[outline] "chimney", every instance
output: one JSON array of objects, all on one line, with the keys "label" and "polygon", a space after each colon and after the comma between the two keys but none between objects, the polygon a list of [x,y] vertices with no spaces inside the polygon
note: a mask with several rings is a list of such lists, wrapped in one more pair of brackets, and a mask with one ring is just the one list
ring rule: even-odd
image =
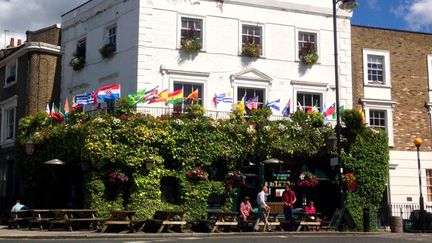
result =
[{"label": "chimney", "polygon": [[10,38],[10,43],[8,47],[12,48],[13,46],[14,48],[14,42],[15,42],[14,38]]},{"label": "chimney", "polygon": [[23,40],[19,39],[17,41],[17,46],[21,46],[22,45],[22,41]]}]

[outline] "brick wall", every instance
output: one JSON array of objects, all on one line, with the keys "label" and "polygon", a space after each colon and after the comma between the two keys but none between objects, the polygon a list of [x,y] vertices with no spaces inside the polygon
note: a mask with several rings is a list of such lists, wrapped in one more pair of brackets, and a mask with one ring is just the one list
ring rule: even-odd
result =
[{"label": "brick wall", "polygon": [[392,88],[391,91],[392,100],[397,102],[393,111],[394,146],[393,150],[408,151],[412,151],[416,149],[413,143],[414,137],[422,137],[424,142],[421,148],[422,151],[432,151],[431,144],[432,131],[430,125],[429,116],[425,104],[428,100],[428,82],[427,55],[432,54],[432,35],[428,34],[363,27],[356,26],[352,26],[352,53],[353,95],[354,107],[359,106],[358,100],[364,97],[363,72],[363,56],[362,51],[364,48],[386,50],[390,51],[391,81]]},{"label": "brick wall", "polygon": [[52,26],[48,27],[35,31],[27,31],[26,33],[28,42],[42,42],[51,44],[56,45],[60,45],[61,41],[61,33],[60,28],[58,28],[56,24]]}]

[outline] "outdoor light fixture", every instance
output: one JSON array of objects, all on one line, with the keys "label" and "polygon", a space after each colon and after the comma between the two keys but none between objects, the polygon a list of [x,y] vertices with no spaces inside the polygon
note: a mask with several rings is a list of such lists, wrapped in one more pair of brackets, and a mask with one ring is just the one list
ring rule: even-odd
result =
[{"label": "outdoor light fixture", "polygon": [[421,174],[420,155],[420,146],[422,145],[423,141],[421,138],[415,138],[413,142],[415,145],[417,149],[418,170],[419,185],[420,195],[419,199],[420,207],[420,223],[421,231],[424,232],[425,232],[425,214],[424,201],[422,193],[422,187]]},{"label": "outdoor light fixture", "polygon": [[59,159],[50,159],[52,160],[45,161],[44,164],[47,165],[66,165],[66,162],[63,161]]},{"label": "outdoor light fixture", "polygon": [[25,153],[28,155],[32,155],[34,152],[34,146],[35,148],[34,142],[30,139],[26,141],[25,146]]},{"label": "outdoor light fixture", "polygon": [[333,134],[331,135],[327,138],[327,149],[329,152],[334,151],[337,149],[337,137]]},{"label": "outdoor light fixture", "polygon": [[145,164],[146,170],[150,171],[152,168],[154,164],[154,161],[150,159],[146,159],[148,160],[145,160]]},{"label": "outdoor light fixture", "polygon": [[339,92],[339,84],[338,63],[338,59],[337,24],[337,13],[336,11],[339,3],[339,8],[345,10],[352,10],[358,6],[357,2],[354,0],[332,0],[333,6],[332,4],[333,12],[333,24],[334,46],[334,58],[335,86],[336,92],[335,90],[336,110],[336,130],[337,152],[337,162],[339,166],[339,174],[340,172],[339,181],[339,188],[340,192],[339,205],[340,209],[344,208],[344,190],[342,185],[343,167],[341,159],[341,125],[339,107],[340,107]]}]

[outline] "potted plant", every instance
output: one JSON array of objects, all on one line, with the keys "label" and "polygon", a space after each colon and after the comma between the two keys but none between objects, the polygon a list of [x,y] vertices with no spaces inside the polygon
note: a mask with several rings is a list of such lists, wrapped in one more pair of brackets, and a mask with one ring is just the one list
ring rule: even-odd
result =
[{"label": "potted plant", "polygon": [[306,43],[301,49],[299,52],[299,56],[302,62],[307,65],[312,65],[316,63],[318,61],[319,57],[315,49],[315,47],[313,43]]},{"label": "potted plant", "polygon": [[107,43],[109,44],[105,44],[103,47],[99,48],[99,51],[103,58],[107,58],[112,57],[116,50],[116,45],[111,43]]},{"label": "potted plant", "polygon": [[71,59],[69,63],[72,67],[74,71],[77,71],[81,69],[85,66],[85,59],[83,57],[76,55],[74,55]]},{"label": "potted plant", "polygon": [[256,58],[260,57],[261,49],[260,45],[255,43],[254,41],[249,41],[251,42],[244,43],[242,46],[242,55],[247,56],[254,58]]},{"label": "potted plant", "polygon": [[299,180],[297,181],[297,185],[303,187],[314,187],[318,185],[319,183],[317,176],[310,172],[306,171],[307,172],[302,172],[299,176]]},{"label": "potted plant", "polygon": [[181,49],[186,52],[186,53],[191,54],[199,52],[202,48],[202,46],[201,39],[195,35],[196,31],[193,27],[192,29],[188,30],[187,33],[186,37],[183,37],[185,38],[181,40]]}]

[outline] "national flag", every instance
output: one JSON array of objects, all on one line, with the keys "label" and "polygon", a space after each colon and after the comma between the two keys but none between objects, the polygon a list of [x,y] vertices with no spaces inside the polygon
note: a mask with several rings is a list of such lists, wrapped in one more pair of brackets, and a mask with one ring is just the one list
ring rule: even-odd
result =
[{"label": "national flag", "polygon": [[138,103],[145,102],[145,95],[146,91],[145,89],[143,90],[136,92],[138,93],[133,94],[129,94],[128,97],[129,100],[133,106],[137,105]]},{"label": "national flag", "polygon": [[168,93],[168,98],[166,103],[169,104],[175,104],[180,103],[184,101],[183,93],[183,89],[178,89],[180,90],[176,90],[169,94]]},{"label": "national flag", "polygon": [[231,92],[227,93],[215,94],[214,100],[216,100],[212,102],[216,104],[221,103],[233,103],[233,99],[231,94],[229,93]]},{"label": "national flag", "polygon": [[291,101],[290,98],[287,104],[283,110],[282,113],[282,115],[286,117],[290,115],[290,103]]},{"label": "national flag", "polygon": [[67,97],[65,102],[64,109],[64,114],[67,115],[70,113],[69,102],[68,104],[68,100]]},{"label": "national flag", "polygon": [[97,96],[98,99],[104,100],[108,99],[109,100],[114,100],[120,98],[120,88],[121,90],[120,84],[112,84],[114,85],[110,85],[104,86],[98,89]]},{"label": "national flag", "polygon": [[163,102],[163,103],[167,102],[168,96],[168,90],[166,89],[164,90],[160,93],[159,94],[157,97],[149,101],[149,104]]},{"label": "national flag", "polygon": [[366,120],[364,110],[361,108],[358,109],[358,110],[361,115],[362,120],[362,124],[366,124]]},{"label": "national flag", "polygon": [[319,112],[319,108],[316,102],[312,109],[313,112]]},{"label": "national flag", "polygon": [[54,102],[52,105],[50,114],[51,118],[56,120],[60,117],[59,116],[57,113],[56,108]]},{"label": "national flag", "polygon": [[149,102],[154,99],[158,97],[158,88],[159,86],[158,85],[152,89],[149,90],[145,92],[145,101],[148,102]]},{"label": "national flag", "polygon": [[190,100],[197,99],[199,98],[199,94],[198,89],[196,89],[191,93],[190,93],[186,99],[186,100]]},{"label": "national flag", "polygon": [[94,104],[94,93],[92,92],[88,93],[87,93],[76,95],[74,98],[73,107],[76,107],[80,105],[90,105]]},{"label": "national flag", "polygon": [[246,107],[250,110],[257,109],[258,107],[258,97],[253,97],[249,99],[246,103]]},{"label": "national flag", "polygon": [[309,107],[310,108],[306,108],[306,113],[312,113],[313,112],[313,108]]},{"label": "national flag", "polygon": [[280,111],[280,99],[278,99],[274,101],[268,103],[267,106],[268,107],[277,111]]},{"label": "national flag", "polygon": [[243,111],[241,112],[246,113],[245,102],[246,104],[246,97],[245,94],[239,102],[239,107],[240,111]]},{"label": "national flag", "polygon": [[297,106],[298,104],[297,110],[304,111],[304,110],[301,104],[300,103],[299,101],[298,103]]},{"label": "national flag", "polygon": [[[341,113],[344,111],[344,106],[339,106],[338,112]],[[332,115],[333,119],[335,119],[337,118],[337,112],[333,113],[333,117]]]},{"label": "national flag", "polygon": [[336,112],[336,105],[334,102],[324,113],[324,117],[326,117],[332,115]]},{"label": "national flag", "polygon": [[46,108],[46,112],[48,116],[49,116],[51,112],[50,109],[49,105],[47,102]]}]

